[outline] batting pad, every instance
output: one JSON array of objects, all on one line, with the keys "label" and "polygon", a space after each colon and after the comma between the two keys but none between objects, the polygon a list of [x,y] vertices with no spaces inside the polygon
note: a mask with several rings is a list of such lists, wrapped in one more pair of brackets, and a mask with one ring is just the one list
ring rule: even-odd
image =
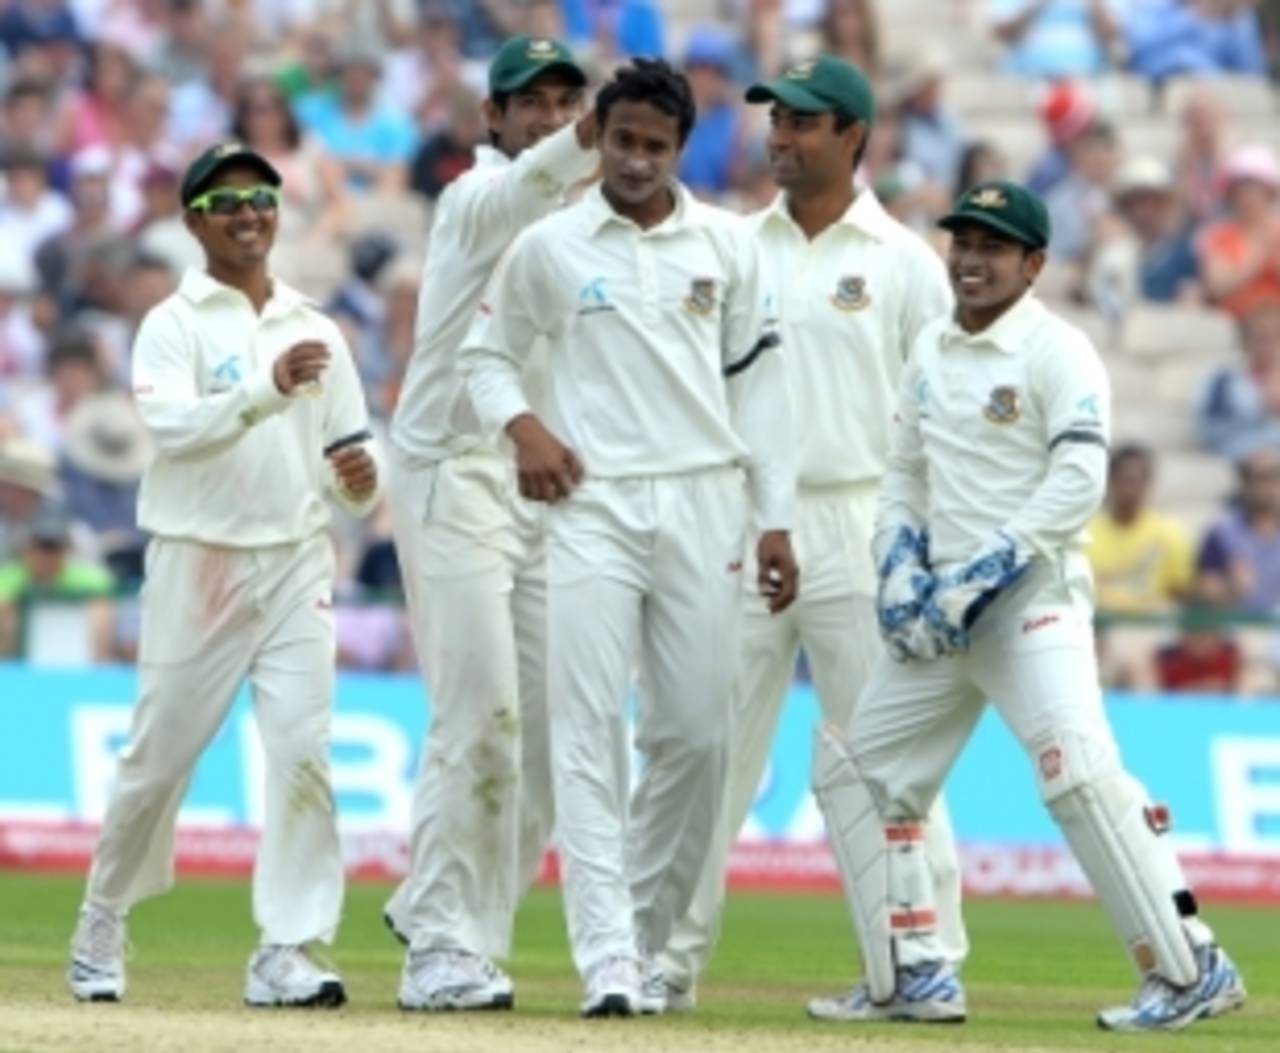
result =
[{"label": "batting pad", "polygon": [[1086,779],[1047,804],[1142,974],[1154,973],[1181,987],[1196,982],[1199,974],[1189,937],[1174,896],[1185,891],[1186,882],[1170,844],[1161,836],[1169,825],[1166,811],[1153,807],[1143,787],[1127,773],[1117,772]]},{"label": "batting pad", "polygon": [[885,820],[837,730],[825,725],[820,730],[814,770],[814,793],[825,818],[829,837],[861,945],[867,984],[874,1002],[887,1002],[896,995],[896,965],[943,958],[936,939],[937,917],[932,878],[924,850],[924,826],[918,819]]}]

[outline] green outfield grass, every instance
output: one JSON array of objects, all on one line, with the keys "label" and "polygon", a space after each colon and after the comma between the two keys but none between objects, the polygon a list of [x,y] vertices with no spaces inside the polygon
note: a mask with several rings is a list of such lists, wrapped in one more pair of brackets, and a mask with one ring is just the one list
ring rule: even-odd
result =
[{"label": "green outfield grass", "polygon": [[[1208,916],[1245,973],[1252,999],[1245,1010],[1176,1036],[1117,1037],[1097,1032],[1092,1019],[1097,1007],[1130,998],[1135,982],[1095,903],[975,900],[966,907],[974,947],[966,972],[971,1018],[965,1026],[823,1025],[808,1022],[801,1011],[806,997],[839,988],[853,975],[853,944],[842,901],[832,896],[737,895],[732,899],[719,955],[701,989],[699,1010],[691,1016],[624,1022],[578,1022],[574,1015],[580,988],[570,969],[559,896],[549,889],[532,894],[519,918],[517,953],[510,967],[517,983],[517,1012],[481,1024],[472,1016],[447,1047],[522,1051],[522,1033],[535,1049],[836,1049],[901,1051],[943,1049],[1152,1050],[1194,1053],[1275,1053],[1280,1050],[1280,915],[1275,910],[1213,907]],[[106,1022],[135,1021],[134,1049],[175,1047],[148,1041],[149,1025],[170,1015],[192,1024],[182,1053],[249,1046],[232,1036],[245,1020],[270,1019],[277,1049],[281,1027],[311,1032],[316,1014],[254,1013],[239,1007],[243,967],[254,937],[245,882],[186,880],[170,894],[138,907],[131,920],[132,957],[127,1017],[113,1006],[75,1007],[65,993],[62,974],[81,881],[63,876],[0,874],[0,1052],[9,1053],[72,1047]],[[386,887],[361,883],[349,889],[346,918],[334,955],[346,979],[353,1004],[322,1026],[349,1030],[353,1053],[384,1048],[429,1048],[412,1040],[434,1024],[393,1009],[401,954],[379,919]],[[364,1031],[399,1040],[359,1048]],[[17,1026],[25,1014],[36,1014],[41,1025]]]}]

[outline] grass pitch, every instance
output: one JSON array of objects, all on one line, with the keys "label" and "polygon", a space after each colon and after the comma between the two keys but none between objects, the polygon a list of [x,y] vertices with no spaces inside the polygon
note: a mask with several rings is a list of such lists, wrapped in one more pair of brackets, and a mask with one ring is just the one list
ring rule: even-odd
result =
[{"label": "grass pitch", "polygon": [[659,1051],[923,1053],[945,1050],[1142,1050],[1184,1053],[1274,1053],[1280,1049],[1280,914],[1273,910],[1211,907],[1207,916],[1242,969],[1252,998],[1244,1010],[1177,1035],[1115,1036],[1097,1031],[1092,1016],[1099,1007],[1131,998],[1136,983],[1096,903],[978,900],[966,905],[974,951],[965,970],[971,1020],[965,1025],[826,1025],[809,1022],[802,1013],[805,998],[841,988],[855,972],[853,942],[842,900],[831,896],[736,895],[731,900],[722,943],[693,1015],[625,1021],[579,1021],[575,1015],[580,989],[569,963],[559,897],[553,889],[534,892],[521,912],[512,972],[518,987],[515,1013],[450,1016],[400,1013],[393,1007],[402,954],[381,926],[384,886],[358,885],[349,888],[345,922],[334,953],[352,1002],[340,1012],[249,1010],[240,1005],[244,966],[255,938],[246,883],[185,880],[173,893],[141,905],[132,915],[129,990],[125,1005],[75,1005],[63,982],[67,946],[82,885],[80,878],[0,873],[0,1053],[43,1053],[55,1050],[204,1053],[305,1050],[309,1053],[382,1053],[390,1050],[525,1053],[628,1050]]}]

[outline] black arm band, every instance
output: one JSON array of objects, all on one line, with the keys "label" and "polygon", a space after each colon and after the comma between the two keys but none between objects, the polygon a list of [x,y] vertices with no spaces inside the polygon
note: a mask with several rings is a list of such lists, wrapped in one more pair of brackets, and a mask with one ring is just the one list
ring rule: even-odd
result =
[{"label": "black arm band", "polygon": [[1104,437],[1095,431],[1080,429],[1069,429],[1057,435],[1050,443],[1048,448],[1051,452],[1058,445],[1065,442],[1092,444],[1107,448],[1107,443]]},{"label": "black arm band", "polygon": [[372,439],[371,431],[363,429],[338,439],[324,447],[323,454],[326,458],[343,449]]},{"label": "black arm band", "polygon": [[751,367],[761,354],[770,349],[778,346],[781,342],[779,335],[772,331],[762,335],[753,348],[744,356],[724,367],[723,374],[726,378],[735,376]]}]

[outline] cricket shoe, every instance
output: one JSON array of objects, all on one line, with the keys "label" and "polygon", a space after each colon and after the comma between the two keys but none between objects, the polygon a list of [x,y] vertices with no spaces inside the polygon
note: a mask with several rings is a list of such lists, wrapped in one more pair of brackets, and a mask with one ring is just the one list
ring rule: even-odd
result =
[{"label": "cricket shoe", "polygon": [[841,1021],[909,1021],[943,1023],[963,1023],[966,1018],[966,1001],[963,985],[951,966],[944,962],[933,962],[897,969],[897,989],[891,1001],[883,1003],[873,1001],[866,983],[860,983],[841,996],[813,999],[806,1008],[810,1017],[818,1020]]},{"label": "cricket shoe", "polygon": [[124,997],[126,982],[124,962],[125,952],[125,926],[123,917],[113,912],[91,904],[82,907],[72,942],[72,955],[67,977],[70,990],[77,1000],[95,1002],[118,1002]]},{"label": "cricket shoe", "polygon": [[682,987],[675,984],[651,961],[643,961],[641,969],[640,1010],[641,1015],[660,1015],[670,1013],[692,1012],[696,1004],[696,992],[692,984]]},{"label": "cricket shoe", "polygon": [[617,1016],[628,1017],[636,1015],[640,1010],[642,998],[642,965],[637,959],[625,956],[614,956],[605,959],[589,970],[586,979],[586,997],[580,1007],[581,1016],[589,1018]]},{"label": "cricket shoe", "polygon": [[339,1007],[346,1002],[345,986],[337,973],[318,964],[304,945],[263,945],[253,953],[248,964],[244,1000],[247,1005],[257,1007]]},{"label": "cricket shoe", "polygon": [[398,1006],[404,1010],[438,1011],[459,1010],[479,1011],[512,1009],[514,1005],[514,989],[510,977],[488,959],[468,952],[451,950],[412,950],[406,955],[398,996]]},{"label": "cricket shoe", "polygon": [[1188,987],[1179,987],[1154,974],[1147,977],[1131,1005],[1102,1010],[1098,1016],[1098,1026],[1107,1030],[1128,1032],[1180,1030],[1200,1019],[1214,1017],[1243,1006],[1247,995],[1240,972],[1223,950],[1215,944],[1206,944],[1194,950],[1200,970],[1199,980]]}]

